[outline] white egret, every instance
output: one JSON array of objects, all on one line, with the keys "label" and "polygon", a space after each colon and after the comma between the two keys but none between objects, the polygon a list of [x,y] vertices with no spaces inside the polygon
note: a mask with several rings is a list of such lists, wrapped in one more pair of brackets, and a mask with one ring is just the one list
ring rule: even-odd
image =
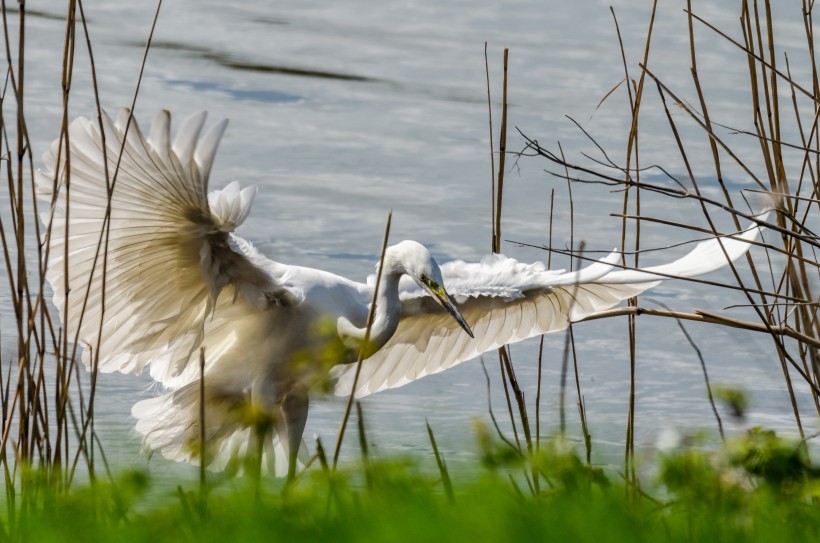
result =
[{"label": "white egret", "polygon": [[[208,194],[208,180],[218,143],[227,124],[224,120],[202,134],[205,112],[187,118],[171,141],[169,112],[157,114],[146,139],[124,109],[114,120],[103,114],[104,139],[98,122],[81,117],[70,123],[68,153],[55,141],[38,178],[38,194],[53,205],[42,219],[51,226],[48,276],[67,336],[83,346],[82,362],[103,372],[141,373],[145,368],[168,392],[136,404],[132,411],[147,447],[175,460],[199,461],[201,435],[208,444],[202,459],[218,469],[230,457],[257,450],[282,473],[283,462],[293,475],[308,410],[308,395],[323,382],[335,383],[336,394],[350,394],[353,384],[352,362],[364,335],[374,282],[360,283],[323,271],[269,261],[233,231],[249,216],[256,189],[233,184]],[[448,368],[494,348],[540,334],[562,330],[575,321],[611,307],[670,277],[689,277],[719,269],[746,252],[759,230],[755,226],[733,237],[700,242],[689,254],[667,265],[632,271],[615,269],[618,252],[577,272],[548,271],[540,264],[524,264],[497,254],[478,263],[450,262],[440,268],[425,247],[405,240],[387,249],[369,348],[355,391],[357,397],[400,385]],[[204,394],[205,427],[201,434],[200,392]]]}]

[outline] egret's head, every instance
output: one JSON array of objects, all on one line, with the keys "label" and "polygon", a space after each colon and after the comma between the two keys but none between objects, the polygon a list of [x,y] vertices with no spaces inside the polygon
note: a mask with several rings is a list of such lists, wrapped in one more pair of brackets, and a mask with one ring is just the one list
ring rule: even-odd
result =
[{"label": "egret's head", "polygon": [[415,241],[405,240],[391,247],[385,259],[390,258],[391,262],[385,264],[388,270],[390,265],[408,275],[423,289],[428,292],[436,302],[455,318],[458,323],[470,336],[474,337],[470,328],[456,306],[455,302],[450,295],[446,292],[440,268],[426,247]]}]

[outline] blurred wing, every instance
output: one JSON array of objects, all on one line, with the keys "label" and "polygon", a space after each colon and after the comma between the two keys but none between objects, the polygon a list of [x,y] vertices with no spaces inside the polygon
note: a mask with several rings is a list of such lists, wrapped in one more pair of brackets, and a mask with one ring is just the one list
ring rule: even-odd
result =
[{"label": "blurred wing", "polygon": [[[361,397],[389,388],[395,388],[427,375],[439,372],[501,346],[545,333],[564,330],[569,324],[605,310],[650,288],[669,277],[687,277],[721,268],[728,263],[720,245],[722,241],[731,261],[744,254],[751,245],[741,240],[753,240],[760,229],[753,227],[739,235],[739,239],[715,238],[700,243],[687,255],[669,264],[641,270],[613,271],[613,264],[621,258],[618,252],[576,273],[545,271],[541,264],[526,265],[500,255],[486,258],[479,264],[449,263],[441,267],[446,286],[456,300],[459,309],[472,328],[475,338],[470,338],[448,314],[419,290],[406,286],[403,295],[403,317],[395,334],[378,352],[363,362],[356,388],[356,396]],[[341,395],[351,394],[356,364],[334,367],[333,377],[337,378],[335,393]]]},{"label": "blurred wing", "polygon": [[[170,386],[197,357],[206,325],[226,335],[220,314],[213,308],[231,303],[223,288],[230,285],[243,313],[258,313],[270,300],[287,296],[263,267],[264,259],[231,232],[247,217],[256,190],[232,184],[221,191],[207,194],[208,178],[218,144],[227,123],[222,121],[200,136],[205,120],[204,111],[185,120],[172,143],[170,136],[170,114],[164,110],[155,117],[146,140],[133,119],[126,132],[130,112],[122,110],[115,121],[102,114],[103,132],[97,122],[79,117],[69,127],[69,153],[58,139],[44,158],[45,170],[38,175],[38,195],[52,206],[41,218],[50,230],[48,276],[68,339],[84,348],[83,361],[89,367],[96,362],[100,371],[138,373],[150,363],[152,377]],[[110,220],[106,229],[106,210],[110,204]],[[217,336],[208,340],[217,344],[223,339]]]}]

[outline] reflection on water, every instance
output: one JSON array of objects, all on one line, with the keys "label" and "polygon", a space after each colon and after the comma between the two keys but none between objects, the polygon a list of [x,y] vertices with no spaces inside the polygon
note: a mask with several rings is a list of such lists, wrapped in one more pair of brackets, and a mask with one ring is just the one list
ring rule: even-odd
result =
[{"label": "reflection on water", "polygon": [[[349,81],[373,81],[373,79],[363,76],[287,66],[265,64],[237,58],[228,54],[211,50],[205,47],[195,46],[172,42],[158,41],[160,42],[152,42],[152,49],[161,49],[180,52],[188,56],[200,58],[217,64],[222,67],[232,70],[254,72],[265,74],[272,74],[305,77],[312,77],[324,79],[335,79]],[[136,43],[135,46],[144,47],[143,43]]]},{"label": "reflection on water", "polygon": [[[322,268],[363,280],[376,262],[387,212],[393,210],[392,240],[416,239],[433,247],[436,258],[476,260],[489,249],[490,163],[483,42],[488,41],[494,105],[499,102],[501,48],[509,46],[510,150],[524,146],[513,126],[544,144],[559,142],[567,155],[581,161],[583,151],[601,158],[587,137],[564,116],[573,116],[618,161],[628,132],[628,100],[623,87],[595,108],[624,75],[608,3],[522,0],[513,10],[505,3],[424,0],[404,5],[355,1],[326,4],[307,1],[275,5],[259,0],[240,3],[182,0],[164,4],[135,112],[143,125],[162,107],[174,111],[175,121],[201,108],[231,120],[210,180],[215,189],[232,180],[260,186],[254,209],[240,234],[279,261]],[[574,241],[585,240],[589,249],[607,251],[620,244],[621,197],[600,186],[575,185],[571,209],[566,183],[548,174],[543,160],[508,160],[502,250],[523,261],[546,260],[546,253],[514,244],[569,246],[570,208],[574,219]],[[365,399],[369,437],[379,452],[430,451],[424,421],[429,420],[449,463],[472,454],[471,420],[487,418],[486,381],[479,363],[474,361],[410,385]],[[674,322],[638,319],[636,439],[649,446],[663,427],[715,428],[698,360]],[[629,374],[626,322],[608,319],[575,327],[581,385],[597,456],[604,461],[619,464],[626,420]],[[748,423],[793,428],[789,402],[769,339],[749,333],[687,324],[704,354],[713,382],[742,385],[751,391],[752,409]],[[111,111],[131,103],[140,63],[154,8],[144,4],[109,1],[86,6],[103,107]],[[61,112],[60,81],[64,23],[50,12],[29,20],[26,82],[28,121],[35,157],[57,136]],[[745,59],[731,46],[699,28],[704,45],[698,64],[714,121],[741,128],[751,126],[751,117],[737,90],[746,86]],[[154,393],[149,378],[106,374],[99,381],[97,430],[112,461],[126,465],[137,461],[139,446],[131,431],[130,405]],[[692,99],[686,25],[682,0],[661,6],[649,63],[666,83]],[[641,114],[643,164],[660,163],[676,176],[685,170],[656,95],[647,93]],[[674,283],[650,292],[676,308],[718,311],[741,300],[702,285]],[[542,401],[543,435],[556,430],[563,336],[545,338]],[[647,7],[626,1],[615,4],[633,78],[637,75],[648,18]],[[696,175],[714,176],[708,142],[700,130],[673,111]],[[86,51],[79,47],[71,98],[72,115],[88,115],[95,111]],[[341,411],[338,399],[321,399],[312,407],[307,434],[333,442]],[[673,202],[646,195],[643,213],[704,225],[698,208],[690,202]],[[535,401],[537,340],[511,349],[528,403]],[[689,236],[661,225],[645,225],[642,246],[664,246]],[[708,20],[733,31],[738,26],[733,7],[716,2],[708,6]],[[495,358],[486,356],[497,418],[503,419],[505,401]],[[753,167],[760,165],[759,150],[750,137],[723,134]],[[748,186],[746,174],[728,162],[722,172],[733,187]],[[788,39],[800,13],[784,12],[782,35]],[[181,470],[156,457],[151,464],[159,470]],[[798,57],[791,57],[797,78],[807,68]],[[646,265],[671,259],[655,254],[646,256]],[[810,398],[798,383],[799,402],[808,406]],[[567,267],[567,260],[553,255],[553,267]],[[574,413],[576,399],[571,391],[567,413]],[[553,189],[555,206],[552,222],[548,214]],[[741,309],[731,315],[747,319],[752,313]],[[581,435],[571,415],[570,433]]]},{"label": "reflection on water", "polygon": [[237,100],[249,100],[261,102],[278,103],[299,101],[300,97],[272,90],[253,89],[255,90],[233,88],[219,83],[178,80],[166,80],[165,83],[170,86],[182,86],[198,92],[213,91],[226,94],[231,98]]}]

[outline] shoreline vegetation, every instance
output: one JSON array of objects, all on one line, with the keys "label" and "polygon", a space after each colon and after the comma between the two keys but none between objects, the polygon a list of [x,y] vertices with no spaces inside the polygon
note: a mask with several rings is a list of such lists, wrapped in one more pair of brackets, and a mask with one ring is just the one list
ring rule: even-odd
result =
[{"label": "shoreline vegetation", "polygon": [[[242,477],[202,491],[180,488],[161,499],[150,496],[151,481],[144,472],[125,472],[110,481],[74,487],[69,493],[58,492],[42,477],[29,480],[29,490],[38,496],[5,528],[4,539],[24,541],[209,541],[239,540],[294,541],[497,541],[534,539],[541,541],[770,541],[793,537],[813,541],[820,533],[820,519],[815,502],[820,492],[820,470],[808,463],[805,447],[760,429],[729,440],[721,450],[712,452],[683,448],[665,453],[658,459],[656,475],[643,478],[639,489],[618,475],[589,466],[562,437],[546,440],[536,458],[522,459],[484,429],[486,439],[481,447],[481,463],[463,474],[436,474],[418,467],[414,458],[379,460],[363,455],[361,465],[338,470],[312,469],[287,487],[282,479],[266,478],[261,482]],[[523,469],[537,473],[544,486],[536,496],[520,474]]]},{"label": "shoreline vegetation", "polygon": [[[753,318],[643,306],[639,299],[595,318],[625,317],[632,378],[622,466],[606,470],[595,466],[572,328],[565,335],[559,413],[541,411],[541,359],[536,399],[525,399],[508,349],[498,350],[506,404],[476,429],[479,463],[451,474],[429,425],[430,450],[438,470],[421,469],[418,458],[378,458],[369,449],[361,404],[349,409],[350,431],[359,435],[360,462],[337,470],[319,441],[308,468],[291,484],[255,473],[250,458],[244,478],[200,472],[200,481],[181,483],[176,492],[157,499],[150,476],[109,465],[94,426],[97,368],[85,371],[75,342],[62,333],[45,278],[51,226],[49,203],[34,198],[34,174],[42,149],[32,149],[27,133],[25,100],[26,18],[44,14],[2,4],[7,72],[1,107],[3,198],[0,226],[9,314],[16,320],[1,333],[16,338],[16,350],[0,371],[0,464],[6,501],[0,512],[0,541],[211,541],[242,538],[334,540],[495,540],[519,538],[630,541],[764,541],[791,536],[809,538],[820,535],[820,468],[811,459],[811,420],[820,413],[820,322],[817,317],[817,177],[820,173],[820,78],[816,69],[813,3],[803,0],[805,53],[810,65],[808,80],[794,80],[790,63],[777,44],[770,0],[739,2],[739,33],[714,27],[687,2],[692,95],[670,87],[652,71],[653,24],[657,2],[652,7],[643,51],[636,63],[625,51],[613,9],[625,77],[601,100],[624,100],[631,117],[626,149],[601,149],[589,134],[590,148],[604,158],[573,162],[559,145],[548,146],[522,129],[522,151],[511,150],[507,125],[507,50],[504,55],[500,120],[494,117],[489,60],[487,76],[492,192],[493,251],[498,252],[502,238],[504,179],[508,159],[542,161],[550,174],[568,183],[592,183],[620,192],[624,267],[640,265],[642,224],[657,223],[683,228],[704,237],[740,230],[742,224],[756,221],[750,200],[769,199],[777,211],[766,223],[766,234],[739,270],[733,264],[731,285],[703,281],[752,309]],[[637,317],[675,318],[698,356],[720,439],[718,447],[699,435],[685,436],[646,465],[636,459],[635,441]],[[748,402],[741,390],[712,386],[697,340],[685,330],[688,320],[769,336],[789,395],[797,436],[793,441],[757,427],[735,436],[726,432],[716,404],[721,403],[740,421]],[[736,48],[734,61],[748,67],[749,83],[741,97],[749,102],[752,131],[718,125],[719,113],[711,110],[698,74],[696,29],[717,34]],[[671,176],[661,166],[646,167],[639,152],[640,117],[647,92],[658,96],[684,170]],[[98,110],[94,53],[81,0],[70,0],[64,17],[62,150],[72,115],[69,106],[76,47],[87,51]],[[641,195],[696,202],[709,228],[668,222],[656,209],[642,208]],[[728,130],[757,139],[762,170],[743,162],[724,135]],[[679,127],[683,122],[696,125],[711,154],[694,157]],[[718,191],[703,191],[690,165],[695,160],[712,163]],[[729,164],[746,172],[749,184],[741,193],[724,181],[723,171]],[[569,252],[547,246],[551,254],[566,254],[581,266],[585,248],[571,237]],[[800,409],[796,388],[809,390],[813,409]],[[559,419],[558,436],[542,435],[542,421]],[[567,436],[567,418],[579,415],[581,436]],[[567,388],[579,398],[577,406],[567,407]],[[146,41],[143,69],[151,50],[152,30]],[[498,416],[509,417],[509,432],[498,425]],[[140,72],[130,108],[138,104]]]}]

